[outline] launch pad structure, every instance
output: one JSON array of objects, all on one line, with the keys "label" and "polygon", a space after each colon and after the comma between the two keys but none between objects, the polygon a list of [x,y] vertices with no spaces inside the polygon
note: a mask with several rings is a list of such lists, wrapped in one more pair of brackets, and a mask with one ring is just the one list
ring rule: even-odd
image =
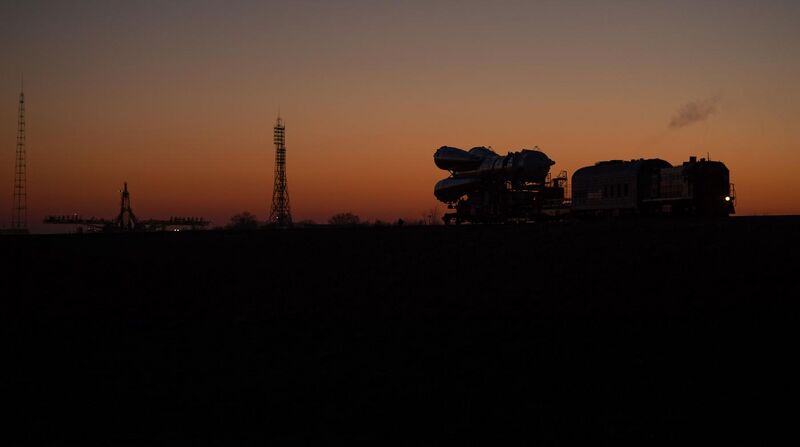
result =
[{"label": "launch pad structure", "polygon": [[171,217],[165,220],[152,219],[144,220],[138,219],[132,210],[129,190],[125,181],[120,198],[120,211],[114,219],[90,218],[85,218],[77,214],[67,215],[52,215],[45,217],[44,224],[56,224],[86,226],[89,232],[138,232],[165,231],[169,228],[176,230],[184,229],[195,230],[207,228],[210,222],[200,217]]}]

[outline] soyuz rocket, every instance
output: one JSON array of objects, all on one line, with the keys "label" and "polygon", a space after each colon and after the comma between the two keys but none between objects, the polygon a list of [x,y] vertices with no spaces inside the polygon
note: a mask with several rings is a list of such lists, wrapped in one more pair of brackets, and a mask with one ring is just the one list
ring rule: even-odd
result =
[{"label": "soyuz rocket", "polygon": [[537,149],[523,149],[518,152],[509,152],[506,156],[501,156],[490,149],[485,147],[474,147],[468,151],[453,147],[443,146],[434,153],[434,161],[437,167],[451,172],[451,176],[436,183],[434,190],[434,194],[437,199],[445,203],[453,203],[463,196],[481,189],[483,184],[487,182],[533,183],[544,184],[550,168],[555,163],[542,152]]}]

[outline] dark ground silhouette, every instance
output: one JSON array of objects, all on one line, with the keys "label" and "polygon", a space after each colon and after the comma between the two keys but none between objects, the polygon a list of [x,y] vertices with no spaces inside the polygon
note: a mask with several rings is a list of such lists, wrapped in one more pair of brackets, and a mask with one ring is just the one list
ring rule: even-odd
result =
[{"label": "dark ground silhouette", "polygon": [[800,217],[710,220],[630,221],[521,226],[325,228],[234,233],[218,232],[0,237],[2,253],[3,399],[9,413],[7,434],[19,444],[72,444],[92,438],[113,445],[137,445],[183,440],[224,445],[257,443],[266,440],[301,444],[318,437],[435,443],[451,438],[481,445],[486,438],[561,444],[573,439],[708,440],[776,437],[793,431],[797,387],[796,348]]}]

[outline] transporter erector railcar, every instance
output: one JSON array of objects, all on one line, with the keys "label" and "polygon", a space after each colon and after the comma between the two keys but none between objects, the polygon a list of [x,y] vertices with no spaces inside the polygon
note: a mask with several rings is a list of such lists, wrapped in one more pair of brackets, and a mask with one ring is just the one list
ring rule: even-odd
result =
[{"label": "transporter erector railcar", "polygon": [[572,181],[572,199],[567,197],[567,172],[563,171],[553,179],[549,171],[554,162],[537,148],[532,150],[525,149],[502,156],[485,147],[475,147],[467,151],[444,145],[434,153],[435,166],[451,172],[451,176],[438,182],[433,194],[453,211],[442,216],[445,223],[493,223],[537,221],[551,218],[605,216],[664,215],[692,215],[725,216],[734,213],[735,194],[727,167],[721,162],[692,158],[677,167],[661,159],[616,160],[602,161],[575,171]]},{"label": "transporter erector railcar", "polygon": [[446,213],[442,218],[447,225],[452,222],[495,223],[538,219],[565,210],[564,205],[567,176],[565,171],[555,178],[551,178],[549,170],[555,162],[537,148],[511,152],[502,157],[488,147],[474,147],[468,151],[444,145],[435,152],[434,161],[437,167],[451,172],[451,176],[435,184],[434,193],[437,199],[447,204],[454,212]]}]

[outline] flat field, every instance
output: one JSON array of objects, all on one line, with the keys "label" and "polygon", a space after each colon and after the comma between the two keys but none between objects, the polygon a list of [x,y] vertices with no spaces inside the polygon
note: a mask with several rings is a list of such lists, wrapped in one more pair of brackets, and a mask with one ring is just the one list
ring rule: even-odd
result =
[{"label": "flat field", "polygon": [[181,441],[227,445],[259,443],[305,444],[317,438],[437,444],[452,438],[480,445],[487,439],[561,444],[573,439],[674,441],[775,436],[793,432],[797,402],[797,344],[800,249],[800,217],[738,217],[719,220],[631,220],[510,226],[323,228],[260,231],[248,233],[206,232],[16,236],[0,236],[2,300],[3,400],[11,413],[6,434],[16,445],[71,444],[98,439],[109,445],[140,445]]}]

